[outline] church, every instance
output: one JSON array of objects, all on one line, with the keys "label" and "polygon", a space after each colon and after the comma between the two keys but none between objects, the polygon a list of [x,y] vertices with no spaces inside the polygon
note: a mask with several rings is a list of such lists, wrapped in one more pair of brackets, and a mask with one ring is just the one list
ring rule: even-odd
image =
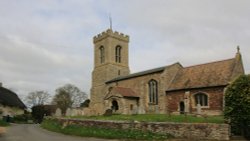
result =
[{"label": "church", "polygon": [[181,114],[185,113],[190,114],[197,114],[197,108],[201,109],[201,114],[212,115],[221,115],[223,111],[224,99],[224,93],[226,88],[235,78],[244,73],[244,69],[239,48],[236,54],[233,58],[191,66],[185,67],[178,63],[171,64],[161,67],[130,74],[129,61],[129,36],[112,30],[111,28],[93,37],[94,49],[94,68],[92,74],[92,83],[89,113],[92,115],[100,115],[104,114],[106,110],[111,109],[113,113],[122,114]]}]

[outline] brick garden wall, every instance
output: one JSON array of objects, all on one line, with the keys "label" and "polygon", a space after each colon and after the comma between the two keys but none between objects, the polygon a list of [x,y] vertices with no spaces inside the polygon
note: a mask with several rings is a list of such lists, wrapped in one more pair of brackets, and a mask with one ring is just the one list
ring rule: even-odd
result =
[{"label": "brick garden wall", "polygon": [[160,122],[144,122],[122,121],[112,121],[90,120],[68,119],[59,118],[59,122],[64,126],[74,124],[83,126],[88,127],[112,128],[115,129],[133,129],[145,131],[149,131],[159,133],[167,133],[172,135],[176,137],[177,138],[200,139],[221,140],[229,140],[230,132],[230,126],[226,124],[222,124],[202,123],[182,123]]}]

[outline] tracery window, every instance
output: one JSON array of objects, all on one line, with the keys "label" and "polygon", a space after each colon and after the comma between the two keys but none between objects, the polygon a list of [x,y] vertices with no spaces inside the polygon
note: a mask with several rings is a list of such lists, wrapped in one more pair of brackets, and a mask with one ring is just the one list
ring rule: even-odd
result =
[{"label": "tracery window", "polygon": [[202,106],[208,106],[208,96],[206,94],[202,93],[197,93],[199,94],[195,94],[194,98],[195,96],[195,103],[196,105],[199,104]]},{"label": "tracery window", "polygon": [[156,80],[151,80],[148,82],[149,88],[149,103],[154,104],[158,104],[158,85]]}]

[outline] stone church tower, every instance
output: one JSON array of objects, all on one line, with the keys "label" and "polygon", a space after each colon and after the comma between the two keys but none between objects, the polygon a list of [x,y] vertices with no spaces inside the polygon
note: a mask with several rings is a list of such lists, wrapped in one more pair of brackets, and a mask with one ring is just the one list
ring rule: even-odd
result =
[{"label": "stone church tower", "polygon": [[103,114],[104,110],[104,98],[108,90],[105,83],[106,82],[116,77],[128,75],[130,72],[129,67],[128,54],[128,50],[129,36],[122,33],[120,33],[112,31],[112,29],[109,29],[99,34],[93,38],[94,48],[94,69],[92,73],[92,77],[91,100],[91,105],[93,114]]}]

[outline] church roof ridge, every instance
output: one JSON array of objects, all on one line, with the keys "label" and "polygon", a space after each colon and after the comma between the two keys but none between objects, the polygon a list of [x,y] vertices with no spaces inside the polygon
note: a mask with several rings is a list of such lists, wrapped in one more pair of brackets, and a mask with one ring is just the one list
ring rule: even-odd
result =
[{"label": "church roof ridge", "polygon": [[130,74],[125,76],[121,76],[110,80],[106,82],[106,84],[114,82],[128,79],[136,77],[143,76],[149,74],[155,73],[162,72],[166,69],[164,68],[170,67],[174,65],[179,64],[178,62],[176,63],[169,65],[161,67],[158,67],[156,68],[143,71]]},{"label": "church roof ridge", "polygon": [[184,67],[182,68],[185,69],[195,67],[206,65],[217,63],[228,61],[231,61],[235,59],[236,58],[229,58],[231,59],[226,59],[215,61],[204,63],[192,65]]}]

